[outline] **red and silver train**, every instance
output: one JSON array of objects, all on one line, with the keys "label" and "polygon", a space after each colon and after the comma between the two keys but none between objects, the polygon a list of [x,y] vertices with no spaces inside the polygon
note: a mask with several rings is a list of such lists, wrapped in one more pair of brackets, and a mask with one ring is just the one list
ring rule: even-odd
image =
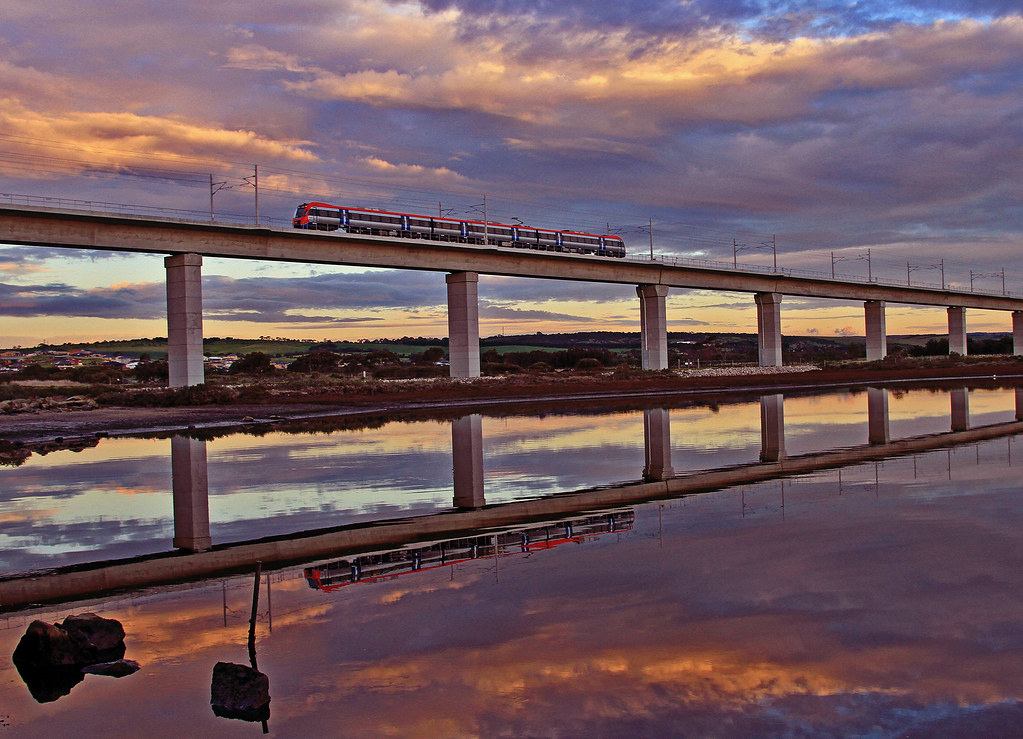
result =
[{"label": "red and silver train", "polygon": [[482,560],[519,554],[530,554],[568,544],[594,540],[605,534],[630,532],[633,528],[635,519],[634,509],[618,509],[613,512],[554,522],[509,528],[487,534],[441,541],[412,548],[402,548],[358,555],[354,557],[306,568],[304,573],[308,586],[313,589],[332,591],[357,583],[382,582],[402,575],[462,564],[474,560]]},{"label": "red and silver train", "polygon": [[391,212],[364,208],[350,208],[318,202],[311,202],[298,205],[292,227],[328,231],[340,230],[348,233],[413,238],[481,245],[504,246],[615,257],[624,257],[626,253],[624,242],[620,236],[590,234],[497,223]]}]

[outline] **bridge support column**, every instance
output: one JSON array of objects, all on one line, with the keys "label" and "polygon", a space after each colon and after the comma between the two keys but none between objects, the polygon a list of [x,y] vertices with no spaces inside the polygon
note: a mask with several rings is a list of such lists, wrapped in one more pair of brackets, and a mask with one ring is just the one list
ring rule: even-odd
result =
[{"label": "bridge support column", "polygon": [[179,254],[165,258],[167,289],[168,351],[169,386],[173,388],[204,384],[201,276],[202,256],[197,254]]},{"label": "bridge support column", "polygon": [[174,436],[171,441],[172,479],[174,523],[173,546],[190,551],[205,551],[211,548],[208,494],[208,478],[206,442],[182,436]]},{"label": "bridge support column", "polygon": [[642,370],[662,370],[668,367],[666,312],[666,298],[669,287],[661,285],[639,285],[636,290],[640,300],[641,348]]},{"label": "bridge support column", "polygon": [[761,411],[761,429],[762,443],[760,459],[763,462],[776,462],[785,457],[784,426],[784,396],[780,394],[762,395],[760,399]]},{"label": "bridge support column", "polygon": [[872,445],[881,445],[890,443],[889,404],[888,390],[884,388],[868,387],[868,443]]},{"label": "bridge support column", "polygon": [[866,357],[867,361],[877,361],[885,358],[887,351],[887,344],[885,314],[885,302],[872,300],[864,302],[865,316]]},{"label": "bridge support column", "polygon": [[478,313],[478,274],[474,272],[459,272],[446,275],[448,304],[449,351],[450,378],[471,378],[480,376],[479,324]]},{"label": "bridge support column", "polygon": [[1013,354],[1017,356],[1023,355],[1023,311],[1013,311],[1012,316],[1013,350]]},{"label": "bridge support column", "polygon": [[454,491],[453,504],[455,508],[469,509],[482,508],[485,504],[481,414],[471,414],[452,420],[452,448]]},{"label": "bridge support column", "polygon": [[964,431],[968,430],[970,426],[969,417],[969,392],[967,388],[963,387],[950,390],[951,412],[951,431]]},{"label": "bridge support column", "polygon": [[955,353],[963,356],[967,356],[967,338],[966,327],[965,308],[961,307],[950,307],[947,309],[948,319],[949,353],[951,354]]},{"label": "bridge support column", "polygon": [[779,293],[756,293],[755,298],[758,321],[758,343],[759,365],[763,367],[772,366],[783,366],[780,306],[783,296]]},{"label": "bridge support column", "polygon": [[644,437],[645,465],[642,476],[645,481],[658,481],[674,477],[674,471],[671,462],[670,433],[670,421],[669,412],[665,409],[644,409]]}]

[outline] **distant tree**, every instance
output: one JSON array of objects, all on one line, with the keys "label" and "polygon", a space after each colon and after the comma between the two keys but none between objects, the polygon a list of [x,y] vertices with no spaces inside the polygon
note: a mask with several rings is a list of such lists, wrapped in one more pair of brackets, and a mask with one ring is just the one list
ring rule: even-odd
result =
[{"label": "distant tree", "polygon": [[50,379],[56,374],[60,372],[60,370],[39,364],[31,364],[24,367],[19,373],[19,379],[35,380]]},{"label": "distant tree", "polygon": [[336,353],[325,351],[318,351],[301,356],[288,366],[288,370],[294,372],[312,373],[317,372],[330,372],[337,368],[340,357]]},{"label": "distant tree", "polygon": [[925,345],[921,346],[914,346],[910,348],[910,355],[915,357],[924,356],[935,356],[949,354],[949,342],[947,338],[932,338],[927,341]]},{"label": "distant tree", "polygon": [[152,362],[139,363],[132,371],[135,378],[140,382],[165,381],[169,379],[169,370],[167,361],[150,361]]},{"label": "distant tree", "polygon": [[228,370],[230,374],[238,374],[261,375],[273,373],[275,368],[269,355],[259,351],[246,354],[234,362],[232,364]]},{"label": "distant tree", "polygon": [[445,355],[444,349],[440,347],[430,347],[423,352],[411,355],[412,362],[415,364],[434,364],[444,359]]}]

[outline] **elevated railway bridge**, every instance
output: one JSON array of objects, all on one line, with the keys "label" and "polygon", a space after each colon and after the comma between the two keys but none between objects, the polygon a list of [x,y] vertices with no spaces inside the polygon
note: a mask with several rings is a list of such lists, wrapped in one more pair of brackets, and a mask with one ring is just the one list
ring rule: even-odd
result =
[{"label": "elevated railway bridge", "polygon": [[666,295],[671,288],[715,290],[752,294],[758,317],[759,362],[763,366],[782,365],[781,306],[784,295],[863,301],[867,359],[882,359],[887,353],[885,305],[892,303],[946,307],[948,316],[949,352],[966,354],[966,309],[1010,311],[1015,355],[1023,354],[1023,297],[989,294],[934,286],[840,279],[819,275],[734,268],[685,260],[619,259],[524,249],[249,225],[243,225],[0,205],[0,244],[165,254],[170,381],[172,388],[204,382],[201,274],[203,256],[428,271],[446,273],[450,368],[451,377],[474,377],[480,374],[478,303],[479,274],[635,285],[639,298],[643,369],[667,369]]}]

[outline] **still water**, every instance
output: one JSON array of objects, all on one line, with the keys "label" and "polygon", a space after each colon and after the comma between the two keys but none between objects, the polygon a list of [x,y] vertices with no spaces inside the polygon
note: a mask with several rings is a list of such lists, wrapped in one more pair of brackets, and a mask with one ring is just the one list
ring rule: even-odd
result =
[{"label": "still water", "polygon": [[[261,579],[254,655],[270,682],[271,735],[422,736],[850,736],[1011,735],[1023,717],[1023,509],[1018,472],[1023,456],[1014,388],[802,393],[732,403],[532,415],[478,415],[311,433],[280,431],[208,439],[104,439],[95,448],[32,457],[20,467],[0,468],[0,571],[5,575],[169,552],[182,544],[200,549],[285,534],[415,516],[445,522],[455,507],[481,517],[588,488],[579,497],[623,494],[611,505],[530,516],[483,531],[425,537],[404,547],[368,547],[286,567],[270,567]],[[29,622],[90,611],[122,621],[128,658],[140,662],[141,671],[120,679],[90,674],[61,698],[37,703],[9,659],[0,660],[0,735],[67,735],[240,736],[261,734],[261,724],[215,717],[210,708],[211,670],[218,661],[250,664],[247,640],[253,581],[252,572],[41,607],[10,607],[0,620],[0,653],[10,656]],[[746,482],[674,498],[657,486],[695,485],[724,470]],[[176,513],[171,491],[184,489],[197,505]],[[779,476],[782,466],[811,459],[799,474]],[[996,431],[963,444],[964,435],[986,426]],[[853,463],[834,450],[862,455]]]}]

